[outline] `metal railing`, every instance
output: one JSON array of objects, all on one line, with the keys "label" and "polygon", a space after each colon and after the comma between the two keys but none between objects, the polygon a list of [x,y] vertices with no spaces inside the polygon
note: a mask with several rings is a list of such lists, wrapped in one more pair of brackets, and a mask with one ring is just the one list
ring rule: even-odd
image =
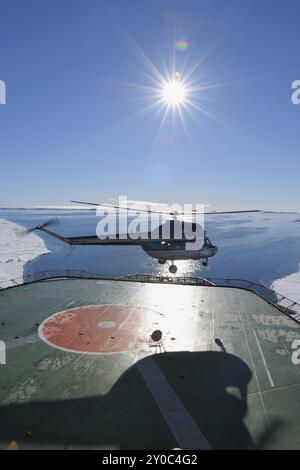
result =
[{"label": "metal railing", "polygon": [[5,290],[9,288],[41,281],[56,279],[69,278],[74,279],[102,279],[113,280],[117,278],[114,276],[105,276],[98,273],[92,273],[85,270],[62,269],[60,270],[51,270],[36,272],[11,279],[4,281],[0,281],[0,291]]},{"label": "metal railing", "polygon": [[174,277],[165,277],[150,275],[144,275],[134,274],[125,277],[133,281],[154,282],[167,283],[191,285],[200,285],[220,287],[230,287],[248,290],[260,296],[265,300],[283,312],[291,316],[295,319],[300,322],[300,304],[278,293],[272,289],[265,286],[248,280],[231,278],[216,278]]},{"label": "metal railing", "polygon": [[257,283],[243,279],[225,278],[203,278],[199,277],[161,276],[142,274],[135,274],[119,276],[107,275],[102,275],[98,273],[93,273],[83,270],[65,270],[46,271],[20,276],[20,277],[0,282],[0,291],[18,286],[47,280],[60,279],[87,279],[110,280],[139,282],[158,283],[184,285],[188,285],[209,286],[238,288],[250,291],[258,295],[281,311],[295,319],[300,323],[300,304],[292,300],[285,296],[280,294],[269,288]]},{"label": "metal railing", "polygon": [[285,313],[287,313],[295,319],[300,322],[300,304],[279,293],[272,289],[261,284],[246,280],[242,279],[234,279],[208,278],[212,282],[217,286],[228,287],[232,287],[244,289],[249,290],[257,294],[276,307]]}]

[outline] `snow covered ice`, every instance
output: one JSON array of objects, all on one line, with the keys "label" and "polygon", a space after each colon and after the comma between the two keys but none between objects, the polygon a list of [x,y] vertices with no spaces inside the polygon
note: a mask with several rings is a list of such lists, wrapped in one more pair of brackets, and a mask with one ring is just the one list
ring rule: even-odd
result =
[{"label": "snow covered ice", "polygon": [[49,252],[41,238],[32,232],[22,237],[18,236],[24,227],[4,219],[0,219],[0,286],[5,287],[11,284],[11,279],[22,278],[24,265],[38,256]]}]

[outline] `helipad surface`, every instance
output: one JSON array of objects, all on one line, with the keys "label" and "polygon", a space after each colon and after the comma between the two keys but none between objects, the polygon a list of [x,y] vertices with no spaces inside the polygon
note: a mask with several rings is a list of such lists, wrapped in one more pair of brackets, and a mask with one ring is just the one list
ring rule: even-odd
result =
[{"label": "helipad surface", "polygon": [[300,368],[292,362],[292,342],[300,337],[300,325],[251,292],[233,288],[169,285],[119,281],[75,280],[55,280],[17,287],[0,293],[0,339],[6,343],[6,365],[0,365],[0,448],[7,448],[14,440],[19,448],[67,448],[168,449],[179,447],[188,449],[229,448],[300,448]]}]

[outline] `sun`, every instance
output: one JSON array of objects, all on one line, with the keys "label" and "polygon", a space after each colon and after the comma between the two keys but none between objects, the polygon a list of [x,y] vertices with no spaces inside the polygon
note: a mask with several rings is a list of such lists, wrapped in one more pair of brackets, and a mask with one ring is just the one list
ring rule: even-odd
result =
[{"label": "sun", "polygon": [[158,120],[158,128],[154,140],[153,149],[158,141],[168,121],[171,125],[169,130],[173,132],[179,121],[185,133],[191,143],[191,138],[187,124],[189,119],[193,120],[199,127],[203,127],[204,118],[209,117],[222,124],[222,119],[218,118],[213,112],[213,105],[216,100],[215,96],[210,97],[210,90],[232,84],[221,77],[215,78],[210,78],[211,72],[204,62],[210,49],[204,51],[197,59],[186,53],[189,46],[186,41],[176,41],[175,48],[172,47],[166,57],[161,54],[161,65],[159,69],[135,42],[129,38],[133,50],[142,66],[140,73],[143,79],[142,83],[125,83],[127,89],[135,94],[130,101],[135,102],[139,108],[133,115],[126,117],[125,125],[130,126],[139,119],[149,115]]},{"label": "sun", "polygon": [[184,104],[186,100],[187,91],[186,88],[183,83],[180,82],[176,80],[172,80],[167,82],[163,84],[161,92],[163,102],[169,106],[175,107],[179,107],[179,106]]}]

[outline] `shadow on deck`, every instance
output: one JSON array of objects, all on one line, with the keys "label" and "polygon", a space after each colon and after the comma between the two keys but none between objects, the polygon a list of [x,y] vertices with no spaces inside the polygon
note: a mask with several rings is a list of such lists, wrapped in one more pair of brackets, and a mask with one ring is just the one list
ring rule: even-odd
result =
[{"label": "shadow on deck", "polygon": [[[164,353],[146,357],[137,362],[124,373],[106,395],[92,396],[51,401],[51,389],[48,401],[3,404],[0,408],[1,440],[9,443],[15,439],[20,448],[66,448],[74,446],[113,449],[169,449],[180,446],[163,418],[163,413],[157,405],[141,374],[141,366],[146,365],[148,360],[153,361],[181,402],[184,408],[201,431],[213,449],[246,449],[261,448],[272,439],[272,430],[262,429],[259,436],[253,441],[244,421],[248,411],[247,400],[247,392],[252,373],[248,366],[236,356],[222,352],[186,352]],[[24,430],[31,430],[28,437],[21,436]],[[81,383],[80,391],[84,396],[85,384]],[[68,388],[68,375],[66,370],[66,393]],[[185,423],[181,422],[179,433],[184,429]],[[280,423],[273,423],[274,432]],[[99,370],[99,382],[102,378]],[[55,386],[51,380],[51,387]],[[161,389],[158,393],[165,393]]]}]

